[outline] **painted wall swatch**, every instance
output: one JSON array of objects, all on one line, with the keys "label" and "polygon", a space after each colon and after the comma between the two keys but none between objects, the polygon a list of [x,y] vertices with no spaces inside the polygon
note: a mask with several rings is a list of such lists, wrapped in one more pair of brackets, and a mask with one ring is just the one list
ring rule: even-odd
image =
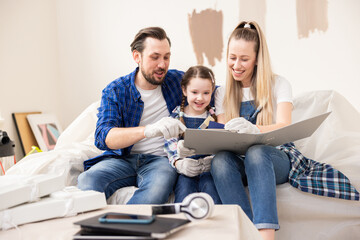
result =
[{"label": "painted wall swatch", "polygon": [[328,0],[297,0],[296,3],[297,20],[298,32],[298,38],[307,38],[311,32],[319,31],[326,32],[328,28]]},{"label": "painted wall swatch", "polygon": [[197,13],[194,9],[192,13],[188,15],[188,20],[190,33],[195,54],[196,54],[197,62],[199,64],[204,64],[204,56],[207,58],[208,62],[211,66],[215,66],[216,63],[215,60],[221,61],[222,56],[223,44],[223,34],[222,30],[223,22],[223,15],[222,11],[218,11],[211,9],[207,9]]},{"label": "painted wall swatch", "polygon": [[266,12],[266,0],[239,0],[239,13],[240,21],[248,21],[246,22],[252,21],[256,21],[259,25],[264,33],[266,32],[266,26],[265,22]]}]

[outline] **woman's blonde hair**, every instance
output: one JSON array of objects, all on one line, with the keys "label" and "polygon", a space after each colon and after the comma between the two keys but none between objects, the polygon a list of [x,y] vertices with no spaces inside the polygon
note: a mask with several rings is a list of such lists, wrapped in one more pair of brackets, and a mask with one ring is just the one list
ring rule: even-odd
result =
[{"label": "woman's blonde hair", "polygon": [[[273,115],[272,93],[271,90],[274,75],[271,68],[270,59],[265,37],[259,26],[255,21],[247,22],[243,21],[235,28],[230,36],[228,43],[227,60],[228,62],[229,46],[230,41],[234,39],[237,40],[242,39],[249,42],[255,42],[256,63],[252,78],[250,89],[255,99],[255,108],[262,107],[262,109],[258,115],[256,123],[260,125],[268,125],[272,123]],[[224,106],[226,121],[228,121],[239,116],[241,103],[243,98],[242,89],[242,83],[239,81],[235,81],[229,68],[227,72],[226,89],[226,94],[224,98]]]}]

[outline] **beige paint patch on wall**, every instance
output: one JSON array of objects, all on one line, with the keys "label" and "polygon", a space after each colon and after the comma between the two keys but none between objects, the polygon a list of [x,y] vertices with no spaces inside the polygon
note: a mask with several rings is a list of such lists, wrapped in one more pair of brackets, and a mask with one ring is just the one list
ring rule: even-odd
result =
[{"label": "beige paint patch on wall", "polygon": [[307,38],[311,32],[315,32],[316,30],[326,32],[328,28],[328,0],[297,0],[296,3],[297,20],[298,32],[298,38]]},{"label": "beige paint patch on wall", "polygon": [[[239,13],[240,21],[256,21],[259,25],[264,33],[266,32],[265,15],[266,17],[266,0],[240,0],[239,3]],[[235,25],[234,28],[236,27]]]},{"label": "beige paint patch on wall", "polygon": [[211,9],[206,9],[197,14],[195,10],[193,10],[192,14],[188,14],[188,20],[190,33],[195,54],[196,54],[197,63],[201,65],[204,64],[204,54],[208,61],[211,66],[215,66],[216,63],[215,60],[221,61],[222,56],[223,44],[223,15],[222,11],[218,11]]}]

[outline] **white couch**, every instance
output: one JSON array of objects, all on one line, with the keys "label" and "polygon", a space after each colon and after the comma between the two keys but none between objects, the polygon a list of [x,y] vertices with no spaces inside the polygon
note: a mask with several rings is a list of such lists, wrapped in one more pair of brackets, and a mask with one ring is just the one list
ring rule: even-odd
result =
[{"label": "white couch", "polygon": [[[334,91],[316,91],[304,93],[294,98],[293,123],[329,111],[333,111],[330,115],[315,133],[311,137],[294,142],[298,149],[307,157],[321,162],[325,162],[344,173],[350,180],[357,190],[360,190],[360,113],[342,96]],[[329,198],[302,192],[286,183],[277,187],[277,197],[279,217],[281,229],[276,232],[276,239],[319,239],[333,240],[338,239],[360,239],[360,202]],[[78,176],[83,170],[83,161],[98,155],[102,152],[94,146],[94,135],[98,102],[91,105],[73,121],[67,129],[62,133],[54,150],[49,152],[38,153],[27,156],[7,171],[6,175],[30,175],[48,173],[56,173],[63,174],[66,180],[66,185],[76,185]],[[108,201],[109,204],[121,204],[126,203],[136,189],[132,186],[118,190]]]}]

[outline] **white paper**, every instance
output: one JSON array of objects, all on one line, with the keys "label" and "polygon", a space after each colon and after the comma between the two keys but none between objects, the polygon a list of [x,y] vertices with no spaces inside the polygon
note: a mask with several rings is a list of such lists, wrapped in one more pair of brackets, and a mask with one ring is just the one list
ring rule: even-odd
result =
[{"label": "white paper", "polygon": [[328,116],[332,112],[328,112],[317,116],[304,120],[270,132],[254,134],[236,133],[220,129],[207,129],[203,130],[197,129],[186,129],[184,139],[184,146],[188,148],[195,149],[196,154],[215,154],[218,152],[223,150],[230,151],[240,154],[244,154],[250,146],[257,144],[276,146],[291,142],[311,136],[315,131]]}]

